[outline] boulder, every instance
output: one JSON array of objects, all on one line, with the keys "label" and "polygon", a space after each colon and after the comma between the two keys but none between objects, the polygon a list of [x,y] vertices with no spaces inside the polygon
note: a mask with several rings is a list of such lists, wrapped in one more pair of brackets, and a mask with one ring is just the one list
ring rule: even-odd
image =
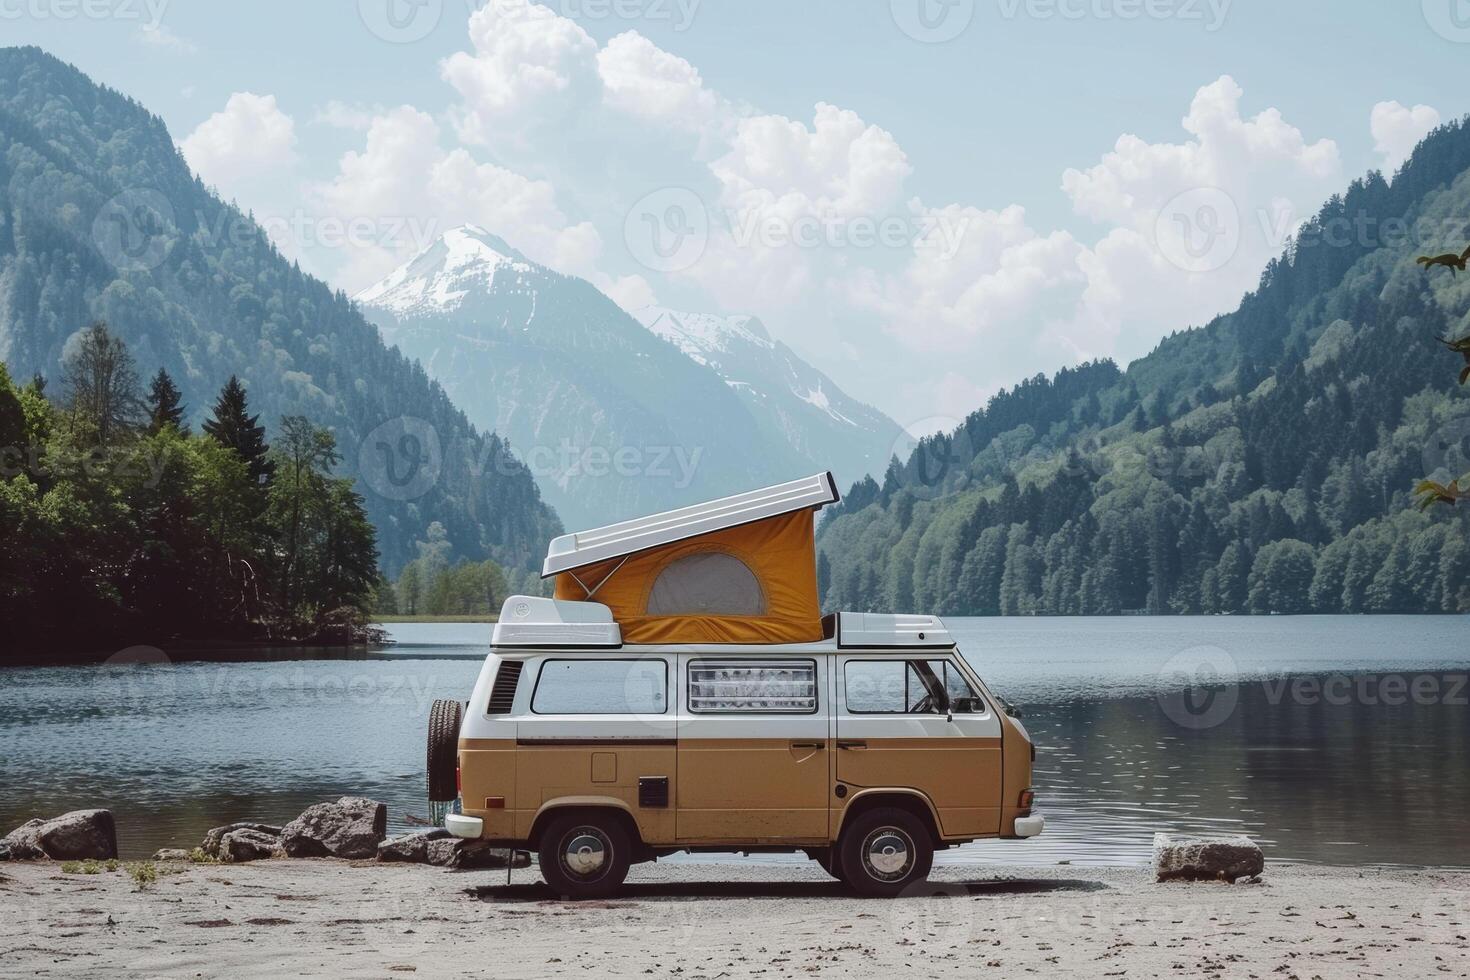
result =
[{"label": "boulder", "polygon": [[284,827],[281,834],[281,845],[288,857],[333,857],[359,859],[376,857],[378,844],[386,838],[386,805],[361,798],[343,797],[335,803],[322,803],[313,805]]},{"label": "boulder", "polygon": [[[474,870],[505,869],[512,853],[501,847],[495,847],[484,841],[457,839],[441,839],[428,842],[428,863],[456,870]],[[529,855],[523,852],[515,852],[512,867],[529,867]]]},{"label": "boulder", "polygon": [[191,854],[188,850],[173,848],[166,848],[156,851],[150,860],[157,862],[177,861],[189,861],[191,858]]},{"label": "boulder", "polygon": [[10,833],[2,842],[13,860],[51,859],[55,860],[114,859],[118,853],[115,821],[111,812],[103,809],[74,811],[48,820],[33,819]]},{"label": "boulder", "polygon": [[10,846],[0,841],[0,862],[11,860]]},{"label": "boulder", "polygon": [[1238,878],[1254,878],[1262,873],[1264,866],[1263,852],[1257,844],[1244,835],[1212,837],[1156,833],[1153,842],[1153,859],[1158,881],[1184,880],[1188,881],[1222,880],[1233,884]]},{"label": "boulder", "polygon": [[21,826],[13,830],[0,842],[0,846],[4,846],[9,854],[9,860],[41,860],[47,857],[40,847],[39,832],[45,821],[38,819],[31,819]]},{"label": "boulder", "polygon": [[428,863],[429,842],[451,838],[449,832],[441,827],[424,832],[412,834],[384,841],[377,847],[377,859],[382,862]]},{"label": "boulder", "polygon": [[238,863],[270,858],[280,844],[280,839],[274,835],[253,829],[243,828],[230,831],[221,838],[218,851],[219,860],[226,863]]},{"label": "boulder", "polygon": [[238,830],[249,830],[279,838],[283,831],[282,827],[259,823],[245,822],[240,822],[211,829],[206,834],[201,843],[200,849],[206,856],[219,859],[221,842],[225,835]]}]

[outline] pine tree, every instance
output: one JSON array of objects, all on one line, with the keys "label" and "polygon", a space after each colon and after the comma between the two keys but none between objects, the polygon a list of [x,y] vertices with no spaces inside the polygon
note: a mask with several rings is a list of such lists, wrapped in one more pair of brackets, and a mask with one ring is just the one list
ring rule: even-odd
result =
[{"label": "pine tree", "polygon": [[265,439],[265,428],[258,423],[258,416],[249,414],[246,392],[238,378],[232,375],[223,389],[214,407],[212,417],[203,424],[204,432],[222,445],[233,450],[246,464],[251,481],[257,486],[264,487],[269,485],[274,473],[274,465],[268,457],[269,448]]},{"label": "pine tree", "polygon": [[152,380],[146,400],[149,419],[149,434],[157,434],[167,425],[171,425],[182,433],[187,435],[187,428],[183,423],[184,412],[181,402],[181,394],[176,384],[164,369],[160,368]]}]

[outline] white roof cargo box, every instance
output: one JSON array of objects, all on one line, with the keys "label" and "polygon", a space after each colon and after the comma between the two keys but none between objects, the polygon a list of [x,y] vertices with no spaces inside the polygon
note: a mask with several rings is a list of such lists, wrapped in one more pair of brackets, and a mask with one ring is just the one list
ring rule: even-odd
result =
[{"label": "white roof cargo box", "polygon": [[837,644],[839,648],[952,647],[956,642],[939,618],[931,616],[841,612],[837,616]]},{"label": "white roof cargo box", "polygon": [[806,509],[817,509],[840,500],[832,474],[826,473],[660,514],[557,537],[551,542],[543,567],[543,577],[622,557],[699,536]]},{"label": "white roof cargo box", "polygon": [[492,647],[618,647],[622,645],[621,631],[608,607],[600,603],[565,601],[539,597],[511,596],[505,602],[492,635]]}]

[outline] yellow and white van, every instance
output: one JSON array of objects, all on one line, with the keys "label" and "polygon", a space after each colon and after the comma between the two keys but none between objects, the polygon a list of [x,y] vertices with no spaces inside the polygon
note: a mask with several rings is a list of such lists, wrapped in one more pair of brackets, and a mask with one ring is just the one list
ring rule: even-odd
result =
[{"label": "yellow and white van", "polygon": [[823,617],[817,606],[812,522],[816,511],[838,499],[830,473],[553,541],[543,571],[556,579],[556,598],[511,597],[494,631],[493,646],[469,703],[436,702],[430,722],[429,797],[455,804],[445,823],[453,835],[538,851],[541,874],[558,893],[580,897],[609,895],[621,885],[631,863],[682,851],[803,851],[863,895],[896,895],[927,876],[935,850],[982,838],[1026,838],[1041,833],[1045,820],[1032,812],[1033,745],[1018,719],[987,688],[938,618],[843,612]]}]

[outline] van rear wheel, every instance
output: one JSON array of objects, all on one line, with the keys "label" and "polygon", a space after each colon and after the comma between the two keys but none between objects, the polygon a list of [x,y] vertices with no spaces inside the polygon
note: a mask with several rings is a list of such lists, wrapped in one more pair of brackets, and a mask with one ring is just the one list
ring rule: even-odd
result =
[{"label": "van rear wheel", "polygon": [[622,886],[631,864],[632,841],[620,821],[610,816],[582,813],[553,818],[541,836],[538,859],[541,876],[557,894],[575,899],[610,897]]},{"label": "van rear wheel", "polygon": [[895,808],[878,808],[858,817],[844,831],[838,846],[837,861],[842,870],[842,879],[861,895],[872,897],[895,897],[910,886],[927,878],[933,862],[933,844],[927,826],[907,810]]}]

